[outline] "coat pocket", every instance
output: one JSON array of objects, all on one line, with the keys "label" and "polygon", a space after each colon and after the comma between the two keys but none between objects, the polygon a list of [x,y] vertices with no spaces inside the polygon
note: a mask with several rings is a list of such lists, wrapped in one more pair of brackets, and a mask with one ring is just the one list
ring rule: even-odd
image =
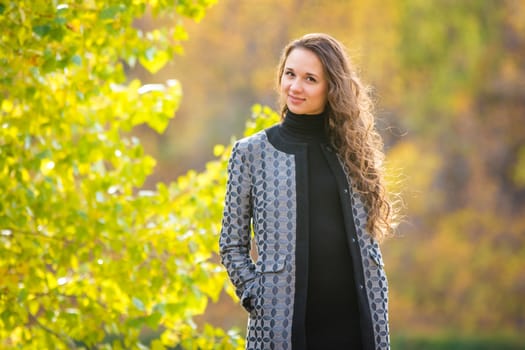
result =
[{"label": "coat pocket", "polygon": [[368,250],[370,259],[373,261],[376,266],[380,268],[384,268],[384,264],[381,253],[377,247],[371,246]]},{"label": "coat pocket", "polygon": [[283,274],[286,266],[286,260],[285,256],[272,255],[270,258],[262,259],[260,256],[255,265],[255,271],[257,275],[252,291],[252,295],[250,299],[250,305],[251,309],[250,314],[252,318],[260,316],[266,312],[268,312],[268,307],[274,307],[269,305],[270,299],[271,301],[275,290],[280,283],[278,281],[282,282],[285,277]]},{"label": "coat pocket", "polygon": [[278,273],[284,270],[285,264],[285,257],[280,257],[277,259],[273,258],[264,260],[259,258],[255,264],[255,271],[257,276],[251,281],[250,281],[241,298],[241,304],[246,310],[252,314],[256,305],[257,300],[260,296],[259,287],[260,289],[261,280],[265,277],[262,275],[266,275],[272,273]]},{"label": "coat pocket", "polygon": [[256,273],[260,274],[269,273],[275,273],[283,271],[285,266],[285,257],[281,256],[280,257],[276,259],[272,258],[263,260],[264,259],[259,258],[256,263],[255,265],[255,269]]}]

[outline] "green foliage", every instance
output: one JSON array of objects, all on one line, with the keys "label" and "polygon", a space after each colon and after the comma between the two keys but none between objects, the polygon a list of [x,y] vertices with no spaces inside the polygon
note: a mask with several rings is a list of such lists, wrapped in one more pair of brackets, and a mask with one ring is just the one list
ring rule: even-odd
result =
[{"label": "green foliage", "polygon": [[[491,68],[498,51],[491,43],[498,34],[501,9],[500,4],[491,1],[481,2],[474,0],[467,0],[460,3],[445,1],[437,5],[430,1],[400,1],[403,7],[399,28],[402,38],[399,49],[401,53],[399,59],[403,67],[405,108],[413,115],[408,121],[414,129],[421,130],[430,134],[450,127],[453,118],[458,118],[460,113],[469,107],[471,92],[477,90],[485,77],[485,72]],[[433,123],[428,123],[429,115],[433,117]]]},{"label": "green foliage", "polygon": [[[127,135],[136,125],[145,124],[161,133],[179,106],[181,87],[174,79],[162,84],[142,85],[137,79],[126,83],[123,61],[132,67],[138,62],[152,72],[157,71],[181,49],[180,42],[188,36],[180,25],[143,32],[133,27],[133,21],[145,15],[147,9],[155,15],[176,19],[184,16],[199,20],[213,1],[75,1],[28,1],[4,2],[0,7],[0,174],[0,348],[57,348],[137,349],[147,345],[156,350],[178,345],[193,349],[232,349],[242,343],[238,336],[207,325],[198,330],[193,317],[204,312],[209,298],[216,300],[225,280],[225,274],[211,258],[216,248],[216,234],[224,186],[224,161],[211,163],[204,174],[190,173],[171,185],[158,184],[155,191],[140,190],[156,161],[145,154],[139,140]],[[148,344],[141,344],[146,328],[160,335]]]}]

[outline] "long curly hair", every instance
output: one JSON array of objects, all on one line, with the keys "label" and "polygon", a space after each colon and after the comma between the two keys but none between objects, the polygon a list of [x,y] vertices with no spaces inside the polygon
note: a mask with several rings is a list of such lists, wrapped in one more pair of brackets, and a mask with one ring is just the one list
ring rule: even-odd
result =
[{"label": "long curly hair", "polygon": [[[368,213],[367,229],[374,239],[381,241],[393,232],[393,208],[386,192],[383,173],[383,164],[384,156],[382,139],[375,127],[373,104],[370,94],[370,89],[360,81],[350,61],[342,44],[329,35],[320,33],[312,33],[290,42],[284,49],[278,66],[277,79],[277,85],[280,89],[281,79],[288,56],[295,48],[303,48],[312,51],[321,61],[328,83],[327,105],[324,109],[327,113],[327,127],[330,141],[337,152],[354,187],[360,194]],[[281,118],[284,118],[288,109],[285,100],[280,98]]]}]

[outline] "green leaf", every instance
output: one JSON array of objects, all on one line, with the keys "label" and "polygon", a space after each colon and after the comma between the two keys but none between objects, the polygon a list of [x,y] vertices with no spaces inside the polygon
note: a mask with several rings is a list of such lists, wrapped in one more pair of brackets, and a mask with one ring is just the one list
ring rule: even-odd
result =
[{"label": "green leaf", "polygon": [[99,17],[102,20],[114,19],[116,16],[121,10],[121,6],[119,5],[114,5],[116,6],[112,6],[105,8],[100,12]]},{"label": "green leaf", "polygon": [[135,307],[140,311],[145,311],[145,307],[143,303],[140,299],[136,297],[132,297],[132,302]]},{"label": "green leaf", "polygon": [[82,58],[78,55],[73,55],[71,59],[71,62],[79,66],[82,64]]},{"label": "green leaf", "polygon": [[150,315],[146,317],[145,318],[145,324],[151,328],[151,329],[155,329],[157,328],[162,317],[163,316],[159,313],[155,312]]},{"label": "green leaf", "polygon": [[51,31],[51,27],[49,25],[45,24],[43,25],[37,25],[33,26],[33,32],[39,36],[42,37],[46,35]]},{"label": "green leaf", "polygon": [[145,317],[139,317],[135,318],[129,319],[126,321],[126,323],[129,327],[138,329],[142,328],[145,324],[146,320]]},{"label": "green leaf", "polygon": [[55,16],[54,22],[58,25],[63,25],[67,23],[67,19],[66,18],[61,16],[57,16],[56,18]]}]

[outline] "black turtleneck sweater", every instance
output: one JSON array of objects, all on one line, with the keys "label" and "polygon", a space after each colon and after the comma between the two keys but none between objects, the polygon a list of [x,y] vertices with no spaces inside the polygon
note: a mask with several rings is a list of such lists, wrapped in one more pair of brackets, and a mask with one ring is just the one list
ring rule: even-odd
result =
[{"label": "black turtleneck sweater", "polygon": [[[283,136],[292,142],[306,143],[308,148],[308,166],[309,236],[308,281],[306,319],[305,329],[308,350],[320,349],[324,350],[337,349],[362,349],[358,306],[352,261],[349,249],[342,211],[341,200],[333,171],[343,172],[341,168],[331,170],[321,147],[329,143],[325,127],[325,115],[298,115],[288,112],[280,129]],[[307,234],[299,231],[298,235]]]}]

